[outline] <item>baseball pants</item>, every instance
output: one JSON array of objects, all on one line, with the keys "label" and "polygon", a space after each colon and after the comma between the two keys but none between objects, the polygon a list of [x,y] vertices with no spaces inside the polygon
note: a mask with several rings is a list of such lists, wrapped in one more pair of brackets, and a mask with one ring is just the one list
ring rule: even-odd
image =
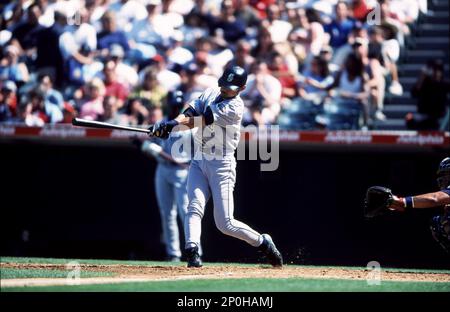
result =
[{"label": "baseball pants", "polygon": [[184,226],[184,224],[188,203],[188,199],[186,189],[188,170],[173,166],[158,164],[155,175],[155,181],[156,195],[160,213],[162,225],[164,243],[166,248],[166,252],[168,256],[172,256],[181,257],[179,233],[177,221],[177,214],[180,218]]},{"label": "baseball pants", "polygon": [[251,245],[257,247],[262,243],[262,236],[247,225],[233,218],[234,208],[233,194],[236,177],[236,160],[233,156],[218,160],[193,160],[191,163],[188,176],[187,189],[189,201],[188,210],[185,220],[185,227],[186,248],[192,247],[196,245],[200,247],[201,227],[201,222],[204,212],[206,204],[212,195],[214,207],[214,218],[216,226],[222,233],[245,241]]}]

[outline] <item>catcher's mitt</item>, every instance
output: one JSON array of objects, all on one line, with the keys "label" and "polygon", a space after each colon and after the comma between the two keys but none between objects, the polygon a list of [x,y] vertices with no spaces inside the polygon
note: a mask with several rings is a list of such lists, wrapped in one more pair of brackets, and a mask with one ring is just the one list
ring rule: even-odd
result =
[{"label": "catcher's mitt", "polygon": [[365,218],[372,218],[380,215],[387,211],[389,206],[393,203],[393,195],[390,189],[385,187],[379,186],[372,186],[367,190],[365,199],[364,203],[365,213]]}]

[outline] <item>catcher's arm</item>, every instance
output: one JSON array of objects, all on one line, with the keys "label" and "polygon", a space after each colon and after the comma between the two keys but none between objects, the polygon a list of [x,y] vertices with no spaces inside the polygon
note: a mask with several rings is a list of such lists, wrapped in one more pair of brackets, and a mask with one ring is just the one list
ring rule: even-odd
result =
[{"label": "catcher's arm", "polygon": [[450,196],[447,192],[443,191],[439,191],[437,192],[424,194],[415,196],[401,197],[393,196],[393,200],[391,204],[388,208],[391,210],[394,210],[402,212],[409,208],[420,209],[433,208],[450,204]]}]

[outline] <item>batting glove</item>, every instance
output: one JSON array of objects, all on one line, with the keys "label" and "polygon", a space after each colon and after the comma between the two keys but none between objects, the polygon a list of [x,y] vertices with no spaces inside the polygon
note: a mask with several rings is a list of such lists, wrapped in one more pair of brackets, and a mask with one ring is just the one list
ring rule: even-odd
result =
[{"label": "batting glove", "polygon": [[172,121],[163,121],[155,123],[151,128],[150,126],[150,132],[153,136],[164,139],[167,139],[169,136],[174,127],[178,125],[178,121],[174,120],[170,120]]}]

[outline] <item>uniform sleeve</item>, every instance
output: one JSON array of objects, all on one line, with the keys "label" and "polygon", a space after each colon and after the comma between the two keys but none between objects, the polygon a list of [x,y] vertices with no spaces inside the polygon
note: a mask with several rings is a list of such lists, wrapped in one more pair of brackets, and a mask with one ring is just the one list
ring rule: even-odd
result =
[{"label": "uniform sleeve", "polygon": [[214,105],[210,106],[213,114],[214,120],[214,124],[219,126],[224,127],[235,124],[242,118],[243,112],[243,106],[241,102],[228,102],[230,103],[225,103],[221,105]]},{"label": "uniform sleeve", "polygon": [[189,107],[190,107],[195,110],[196,113],[199,117],[199,115],[203,115],[205,111],[205,106],[208,90],[207,90],[201,94],[197,99],[193,100],[189,103]]},{"label": "uniform sleeve", "polygon": [[440,190],[450,196],[450,188],[445,188],[447,189],[442,190]]}]

